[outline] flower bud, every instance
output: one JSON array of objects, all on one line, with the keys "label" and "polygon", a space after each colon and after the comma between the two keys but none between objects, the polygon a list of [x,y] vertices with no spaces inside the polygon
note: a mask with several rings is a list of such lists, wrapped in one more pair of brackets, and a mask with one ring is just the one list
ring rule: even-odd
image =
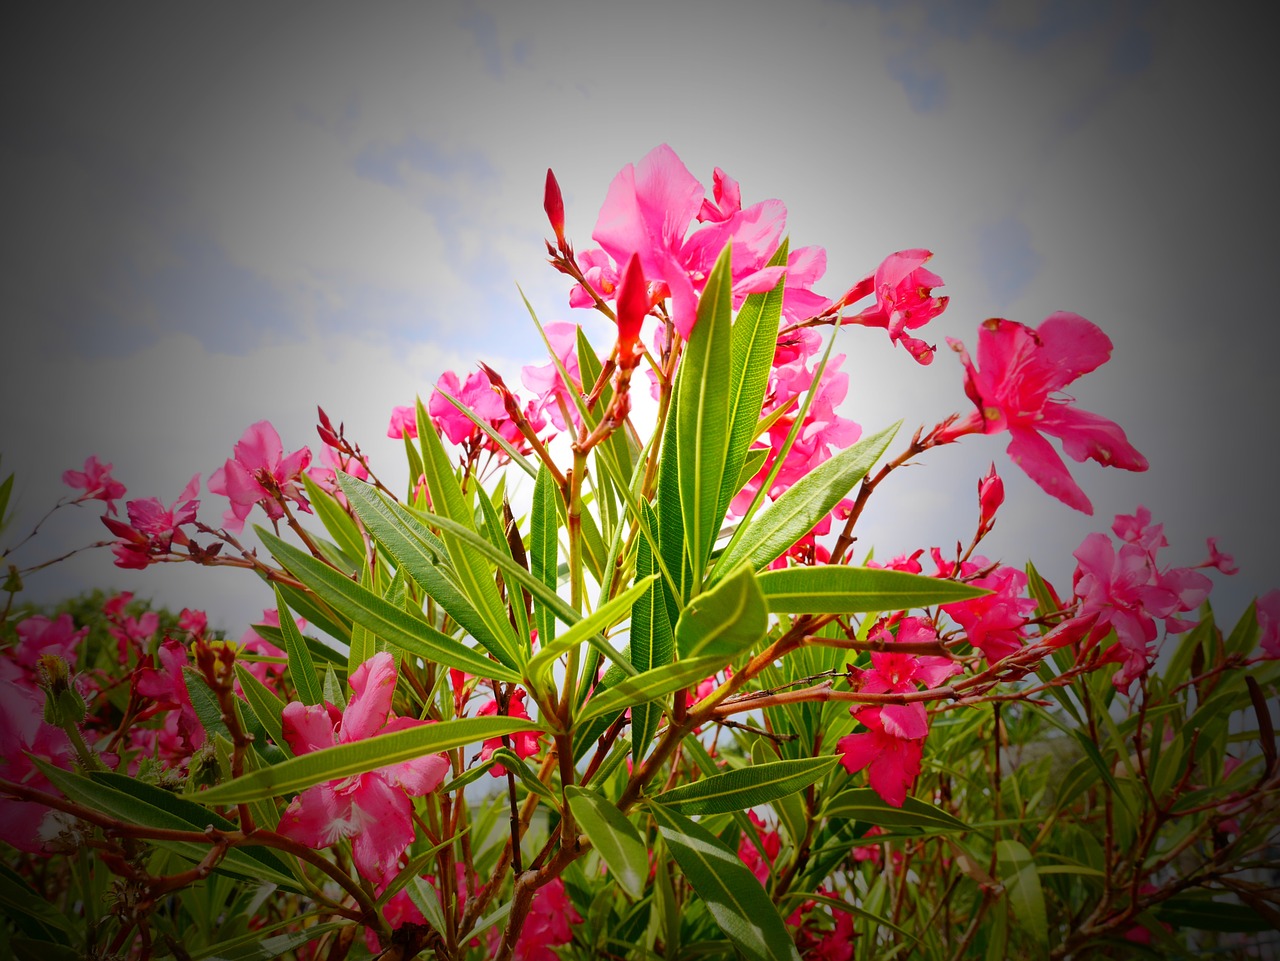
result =
[{"label": "flower bud", "polygon": [[980,511],[980,525],[983,530],[989,530],[993,523],[997,511],[1004,501],[1004,489],[1002,479],[998,476],[992,463],[987,475],[979,481],[978,488]]},{"label": "flower bud", "polygon": [[560,248],[563,249],[565,245],[564,229],[565,225],[565,216],[562,195],[557,181],[552,170],[548,168],[545,185],[544,200],[544,209],[548,217]]},{"label": "flower bud", "polygon": [[39,659],[37,668],[40,686],[46,694],[44,718],[47,723],[61,727],[69,724],[78,726],[84,721],[86,714],[85,700],[75,688],[68,662],[60,655],[44,654]]},{"label": "flower bud", "polygon": [[623,369],[633,369],[639,361],[643,348],[640,339],[642,323],[651,306],[650,295],[638,255],[633,253],[626,266],[619,286],[616,304],[618,331],[618,366]]}]

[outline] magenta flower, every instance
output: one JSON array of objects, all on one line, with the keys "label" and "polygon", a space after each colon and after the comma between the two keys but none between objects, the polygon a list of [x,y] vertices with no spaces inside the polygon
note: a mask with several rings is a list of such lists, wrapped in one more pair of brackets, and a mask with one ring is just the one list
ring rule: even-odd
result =
[{"label": "magenta flower", "polygon": [[181,528],[196,521],[199,502],[196,498],[199,490],[199,473],[191,478],[173,504],[166,508],[157,497],[128,501],[126,508],[129,524],[103,515],[102,522],[120,540],[112,547],[116,566],[128,569],[142,569],[172,554],[172,545],[188,546],[191,538]]},{"label": "magenta flower", "polygon": [[100,463],[96,455],[91,455],[85,462],[83,471],[66,470],[61,476],[65,485],[84,492],[72,502],[79,503],[89,499],[97,499],[104,502],[108,513],[116,513],[115,502],[126,494],[126,487],[109,475],[113,465]]},{"label": "magenta flower", "polygon": [[224,523],[229,531],[236,534],[243,530],[244,522],[254,506],[260,504],[274,522],[284,516],[284,502],[292,499],[303,511],[310,512],[310,507],[302,492],[299,478],[312,459],[310,449],[304,447],[285,456],[279,434],[269,421],[264,420],[251,425],[234,447],[234,457],[230,459],[209,478],[208,487],[211,492],[228,497],[232,504],[224,516]]},{"label": "magenta flower", "polygon": [[1280,589],[1271,591],[1256,600],[1256,613],[1260,634],[1258,645],[1262,651],[1263,657],[1269,659],[1280,659]]},{"label": "magenta flower", "polygon": [[[76,757],[64,730],[45,722],[43,717],[44,697],[37,691],[9,680],[0,680],[0,778],[48,793],[58,793],[32,761],[32,755],[63,769],[70,770]],[[42,850],[41,825],[51,810],[37,803],[0,796],[0,840],[26,852],[38,853]]]},{"label": "magenta flower", "polygon": [[[913,643],[937,641],[937,633],[927,618],[905,617],[899,623],[896,637],[885,626],[871,632],[870,639],[885,642],[891,649],[870,653],[871,668],[853,670],[858,691],[866,693],[908,693],[917,690],[917,684],[928,688],[936,687],[945,679],[961,672],[961,664],[946,657],[934,655],[918,655],[892,650],[892,645],[898,642]],[[898,705],[886,704],[880,708],[878,717],[886,733],[897,738],[922,740],[928,733],[927,715],[922,701]],[[861,721],[861,713],[855,712]]]},{"label": "magenta flower", "polygon": [[962,564],[958,573],[953,562],[943,562],[940,551],[935,548],[933,553],[939,577],[952,577],[958,574],[971,586],[985,588],[993,593],[966,601],[942,605],[941,609],[965,630],[967,639],[974,648],[982,651],[990,665],[1022,648],[1026,635],[1027,619],[1036,609],[1036,601],[1026,595],[1027,575],[1014,567],[998,566],[984,577],[972,578],[974,574],[992,565],[985,557],[977,556]]},{"label": "magenta flower", "polygon": [[6,651],[31,675],[35,674],[40,657],[47,654],[60,656],[70,664],[76,664],[76,648],[89,631],[87,627],[77,630],[70,613],[62,613],[52,620],[42,615],[36,615],[26,618],[17,624],[16,629],[19,640],[17,644]]},{"label": "magenta flower", "polygon": [[160,664],[159,668],[145,667],[134,674],[134,690],[141,696],[154,702],[139,715],[144,718],[163,713],[164,726],[157,738],[157,747],[168,762],[176,766],[183,763],[206,742],[206,732],[196,713],[190,697],[183,668],[190,662],[187,648],[178,641],[167,638],[162,643],[156,655]]},{"label": "magenta flower", "polygon": [[983,322],[979,333],[978,356],[980,367],[975,367],[961,342],[947,340],[960,355],[966,371],[965,391],[978,409],[952,425],[938,440],[945,442],[974,431],[992,434],[1007,430],[1012,434],[1007,453],[1046,492],[1078,510],[1091,515],[1093,505],[1072,478],[1062,460],[1043,435],[1059,437],[1067,454],[1077,461],[1092,459],[1104,465],[1135,471],[1146,471],[1149,462],[1131,445],[1120,426],[1096,414],[1074,408],[1072,399],[1057,393],[1082,375],[1097,368],[1109,358],[1113,343],[1098,327],[1078,315],[1057,311],[1034,330],[1017,322],[997,318]]},{"label": "magenta flower", "polygon": [[521,371],[521,380],[525,387],[537,396],[537,409],[546,412],[555,428],[562,431],[569,429],[565,414],[567,410],[569,421],[576,425],[579,417],[571,392],[581,392],[581,376],[576,349],[578,326],[569,322],[553,322],[545,325],[544,332],[551,347],[572,382],[572,386],[566,385],[553,361],[543,365],[525,365]]},{"label": "magenta flower", "polygon": [[864,732],[846,735],[836,743],[842,765],[852,774],[867,768],[870,786],[889,804],[896,807],[902,807],[912,782],[920,773],[924,738],[907,739],[896,736],[887,731],[881,717],[881,708],[865,708],[857,712],[857,719],[868,729]]},{"label": "magenta flower", "polygon": [[762,885],[766,884],[770,873],[771,866],[781,850],[781,839],[778,831],[769,828],[765,821],[753,811],[748,811],[748,817],[757,830],[763,850],[755,844],[748,833],[742,832],[738,849],[740,859]]},{"label": "magenta flower", "polygon": [[905,333],[921,327],[943,312],[948,302],[948,297],[932,297],[932,289],[944,284],[941,278],[922,266],[932,257],[932,252],[924,249],[911,249],[897,252],[886,257],[873,273],[851,288],[841,299],[841,304],[851,304],[874,292],[875,304],[850,317],[845,318],[844,322],[886,329],[892,343],[901,344],[920,364],[932,363],[935,347]]},{"label": "magenta flower", "polygon": [[[536,755],[540,748],[541,731],[523,731],[510,735],[511,746],[516,755],[522,759]],[[530,720],[529,715],[524,705],[526,693],[523,689],[516,689],[511,695],[506,716]],[[484,740],[480,756],[482,761],[487,761],[503,744],[501,736]],[[498,705],[496,699],[489,699],[477,713],[477,717],[498,715]],[[505,776],[506,768],[500,764],[495,764],[489,770],[490,776],[499,777]]]},{"label": "magenta flower", "polygon": [[996,472],[993,462],[988,473],[978,482],[978,491],[980,511],[979,532],[985,534],[992,529],[997,511],[1003,503],[1005,495],[1003,481]]},{"label": "magenta flower", "polygon": [[406,436],[411,439],[416,439],[418,435],[416,419],[416,408],[408,406],[394,406],[386,435],[392,439],[400,439]]},{"label": "magenta flower", "polygon": [[[353,861],[362,875],[376,884],[387,884],[397,872],[401,856],[414,838],[411,796],[422,796],[439,788],[450,766],[446,755],[434,754],[308,788],[291,802],[279,821],[278,831],[317,850],[351,838]],[[355,669],[349,681],[354,692],[344,712],[329,704],[308,706],[296,701],[286,705],[283,714],[284,735],[294,753],[299,755],[429,723],[396,715],[390,710],[397,674],[392,654],[381,651]]]}]

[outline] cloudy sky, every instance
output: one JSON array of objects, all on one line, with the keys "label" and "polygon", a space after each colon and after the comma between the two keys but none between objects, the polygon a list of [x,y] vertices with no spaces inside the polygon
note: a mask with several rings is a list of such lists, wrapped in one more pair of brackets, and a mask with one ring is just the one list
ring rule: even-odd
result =
[{"label": "cloudy sky", "polygon": [[[874,3],[795,0],[787,4],[664,2],[40,6],[6,29],[0,136],[4,220],[0,299],[5,318],[0,467],[18,472],[12,542],[64,492],[58,476],[97,453],[136,496],[171,501],[195,471],[207,479],[251,422],[271,418],[289,449],[316,444],[314,406],[321,404],[392,478],[404,476],[397,444],[384,437],[391,407],[427,394],[442,370],[470,371],[481,358],[511,377],[541,356],[517,284],[544,320],[578,319],[604,344],[602,322],[567,308],[567,283],[543,263],[542,177],[553,167],[565,191],[570,238],[585,249],[608,183],[618,169],[666,141],[707,186],[717,164],[742,183],[744,203],[775,197],[787,203],[792,244],[825,246],[830,266],[819,291],[835,296],[898,248],[929,247],[952,304],[925,334],[975,342],[978,323],[994,315],[1036,324],[1054,310],[1074,310],[1099,324],[1115,341],[1113,361],[1072,388],[1081,405],[1118,421],[1152,465],[1143,476],[1070,463],[1096,510],[1087,518],[1044,496],[1009,463],[999,438],[970,437],[895,478],[864,518],[861,543],[883,556],[969,538],[976,480],[992,459],[1008,481],[1009,501],[988,552],[1017,564],[1030,557],[1065,587],[1079,540],[1142,503],[1167,525],[1171,563],[1199,562],[1212,534],[1243,568],[1214,595],[1229,616],[1280,580],[1271,539],[1277,532],[1273,290],[1277,189],[1267,127],[1275,92],[1263,35],[1189,3]],[[909,429],[966,408],[959,362],[945,349],[924,369],[872,330],[840,333],[852,386],[843,412],[871,432],[904,415]],[[269,601],[260,584],[234,571],[117,571],[101,550],[29,579],[30,596],[43,601],[96,583],[211,612],[215,624],[237,635]],[[16,559],[29,564],[104,534],[92,510],[63,510]],[[201,516],[215,522],[226,505],[205,491]]]}]

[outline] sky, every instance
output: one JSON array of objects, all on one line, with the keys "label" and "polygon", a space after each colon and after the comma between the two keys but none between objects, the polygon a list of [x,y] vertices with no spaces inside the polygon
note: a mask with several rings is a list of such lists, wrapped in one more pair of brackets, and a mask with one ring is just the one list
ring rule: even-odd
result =
[{"label": "sky", "polygon": [[[611,178],[664,142],[709,189],[716,165],[741,182],[744,204],[775,197],[787,204],[791,244],[824,246],[829,270],[817,290],[834,297],[897,249],[928,247],[951,305],[923,334],[941,349],[926,369],[871,330],[839,333],[851,386],[842,411],[871,433],[903,416],[904,433],[970,407],[947,336],[974,347],[980,321],[996,315],[1034,325],[1061,309],[1095,321],[1114,341],[1112,361],[1072,386],[1080,406],[1118,421],[1152,467],[1141,475],[1068,462],[1096,509],[1089,518],[1045,496],[1009,462],[1001,437],[972,437],[930,455],[879,490],[860,526],[860,545],[882,557],[970,538],[977,480],[994,461],[1009,495],[986,554],[1019,565],[1030,559],[1065,590],[1082,537],[1143,504],[1166,526],[1168,563],[1197,564],[1211,535],[1242,569],[1215,587],[1216,608],[1233,620],[1253,596],[1280,585],[1273,379],[1278,342],[1271,291],[1278,199],[1268,128],[1276,91],[1264,35],[1189,3],[662,2],[511,3],[30,6],[5,30],[0,141],[4,219],[0,290],[4,321],[0,469],[16,472],[11,545],[62,495],[61,472],[96,454],[136,496],[171,502],[196,471],[207,481],[251,422],[271,419],[289,449],[318,446],[314,409],[320,404],[392,479],[405,477],[400,447],[385,434],[392,407],[426,397],[443,370],[467,374],[483,359],[518,384],[520,366],[546,360],[520,292],[544,321],[575,319],[603,346],[605,321],[567,307],[568,282],[545,264],[542,184],[550,166],[564,189],[570,240],[584,250]],[[261,583],[240,571],[168,567],[123,572],[99,549],[28,577],[28,599],[48,602],[96,585],[208,611],[213,625],[237,637],[272,601]],[[11,560],[25,567],[106,535],[91,507],[59,510]],[[215,523],[227,504],[204,489],[200,516]]]}]

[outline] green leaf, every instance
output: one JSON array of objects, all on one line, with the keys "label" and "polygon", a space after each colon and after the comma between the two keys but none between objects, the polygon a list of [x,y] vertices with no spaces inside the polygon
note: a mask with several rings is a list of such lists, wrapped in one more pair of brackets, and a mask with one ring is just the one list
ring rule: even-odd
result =
[{"label": "green leaf", "polygon": [[1211,893],[1188,892],[1170,898],[1155,908],[1155,915],[1161,921],[1180,928],[1227,932],[1257,932],[1274,930],[1274,925],[1250,907],[1230,901],[1214,899]]},{"label": "green leaf", "polygon": [[3,916],[15,922],[19,929],[32,938],[69,945],[68,935],[74,934],[73,925],[63,913],[47,901],[19,875],[4,862],[0,862],[0,906],[4,909]]},{"label": "green leaf", "polygon": [[[630,658],[637,671],[647,671],[671,662],[674,650],[673,635],[668,616],[665,595],[665,584],[660,580],[651,585],[633,606],[630,630]],[[662,711],[656,704],[635,705],[631,711],[633,760],[638,764],[642,760],[657,729]],[[657,565],[648,537],[640,536],[637,546],[636,575],[638,579],[657,573]],[[641,510],[652,532],[658,530],[657,518],[648,502],[641,501]]]},{"label": "green leaf", "polygon": [[302,702],[307,705],[318,705],[324,702],[323,692],[314,663],[299,631],[283,595],[277,586],[275,592],[279,613],[280,625],[284,639],[290,676]]},{"label": "green leaf", "polygon": [[1020,929],[1028,930],[1044,956],[1048,954],[1048,931],[1045,901],[1035,863],[1028,849],[1020,842],[1013,840],[999,840],[996,846],[998,868],[1009,902],[1011,917],[1017,921]]},{"label": "green leaf", "polygon": [[[748,295],[732,325],[728,395],[729,426],[724,470],[717,509],[718,516],[722,517],[733,497],[741,487],[743,467],[756,432],[777,346],[779,324],[784,297],[785,277],[780,277],[772,291]],[[789,244],[785,239],[767,265],[786,267]]]},{"label": "green leaf", "polygon": [[827,819],[851,819],[892,830],[914,830],[924,834],[936,834],[956,831],[965,832],[973,830],[970,826],[946,812],[918,799],[908,796],[900,808],[891,806],[871,788],[854,788],[842,792],[826,803],[821,815]]},{"label": "green leaf", "polygon": [[778,911],[758,881],[737,855],[706,829],[682,815],[657,804],[650,804],[649,809],[665,842],[695,892],[704,903],[720,928],[740,952],[752,961],[799,961],[799,955]]},{"label": "green leaf", "polygon": [[540,686],[545,674],[556,660],[572,648],[618,622],[629,612],[636,601],[657,580],[657,574],[637,580],[629,589],[598,608],[552,641],[540,647],[538,653],[533,656],[526,667],[525,674],[529,682],[535,686]]},{"label": "green leaf", "polygon": [[[727,460],[729,436],[729,396],[724,387],[729,382],[731,361],[732,309],[730,245],[726,245],[717,259],[698,304],[696,322],[688,340],[678,374],[680,384],[675,403],[677,465],[686,550],[693,576],[693,593],[699,593],[707,557],[718,534],[722,516],[717,511]],[[738,469],[733,470],[731,479],[736,480]]]},{"label": "green leaf", "polygon": [[727,660],[752,647],[768,631],[768,615],[764,598],[754,572],[743,564],[708,591],[695,597],[681,613],[674,632],[676,648],[683,659],[703,654],[715,654]]},{"label": "green leaf", "polygon": [[364,541],[355,522],[332,495],[318,486],[307,474],[303,473],[301,477],[310,502],[320,520],[341,551],[350,557],[352,561],[358,563],[365,555]]},{"label": "green leaf", "polygon": [[282,722],[282,714],[285,702],[267,687],[242,664],[235,663],[234,668],[246,701],[271,739],[287,757],[293,754],[283,735]]},{"label": "green leaf", "polygon": [[[190,801],[143,782],[110,772],[100,772],[87,776],[63,770],[37,759],[36,763],[51,783],[69,799],[127,823],[153,828],[182,831],[203,832],[211,825],[216,829],[232,833],[237,830],[235,825]],[[217,871],[244,879],[274,883],[295,891],[300,890],[298,883],[276,852],[258,846],[229,848]],[[152,841],[157,845],[198,863],[208,854],[212,842],[178,841]]]},{"label": "green leaf", "polygon": [[335,571],[327,565],[260,528],[254,529],[274,556],[327,603],[408,654],[444,664],[483,677],[518,682],[522,678],[518,672],[486,657]]},{"label": "green leaf", "polygon": [[194,797],[201,803],[217,806],[296,793],[321,782],[341,779],[426,755],[509,734],[540,729],[537,722],[515,718],[491,716],[460,719],[414,727],[307,753],[211,788]]},{"label": "green leaf", "polygon": [[512,463],[518,466],[532,477],[536,477],[537,471],[529,461],[504,437],[487,421],[475,414],[472,410],[438,385],[433,390],[442,397],[476,425],[488,438],[496,443],[506,452]]},{"label": "green leaf", "polygon": [[648,883],[649,869],[648,848],[639,833],[624,814],[612,803],[594,791],[575,786],[565,788],[565,796],[575,819],[605,863],[613,877],[627,894],[637,900],[644,896]]},{"label": "green leaf", "polygon": [[576,718],[577,723],[634,705],[650,701],[682,688],[690,686],[704,679],[724,665],[726,659],[716,654],[679,661],[642,672],[632,677],[620,679],[606,690],[595,695],[584,704]]},{"label": "green leaf", "polygon": [[781,497],[761,509],[718,561],[717,569],[728,570],[744,559],[754,570],[762,570],[805,535],[837,505],[869,471],[883,454],[901,425],[901,421],[838,453],[795,482]]},{"label": "green leaf", "polygon": [[[459,586],[506,655],[500,659],[510,667],[522,667],[521,646],[517,642],[488,564],[454,530],[442,529],[441,535],[458,578]],[[472,517],[448,457],[419,399],[418,403],[419,437],[424,453],[424,474],[434,510],[478,539]]]},{"label": "green leaf", "polygon": [[[539,468],[535,482],[530,517],[530,533],[529,558],[531,573],[552,591],[556,590],[558,582],[558,519],[557,502],[559,496],[549,469],[543,464]],[[535,598],[535,623],[541,645],[545,645],[554,639],[556,630],[555,616],[543,601]]]},{"label": "green leaf", "polygon": [[200,961],[205,958],[214,958],[218,961],[269,961],[342,927],[350,922],[331,921],[306,927],[300,930],[264,936],[261,932],[254,932],[207,947],[190,955],[193,961]]},{"label": "green leaf", "polygon": [[681,785],[657,795],[654,800],[685,815],[707,815],[732,812],[764,804],[795,793],[814,783],[831,770],[838,759],[832,756],[754,764]]},{"label": "green leaf", "polygon": [[905,610],[969,600],[992,592],[953,581],[887,569],[831,565],[818,567],[795,567],[758,574],[757,579],[771,613],[833,614]]}]

